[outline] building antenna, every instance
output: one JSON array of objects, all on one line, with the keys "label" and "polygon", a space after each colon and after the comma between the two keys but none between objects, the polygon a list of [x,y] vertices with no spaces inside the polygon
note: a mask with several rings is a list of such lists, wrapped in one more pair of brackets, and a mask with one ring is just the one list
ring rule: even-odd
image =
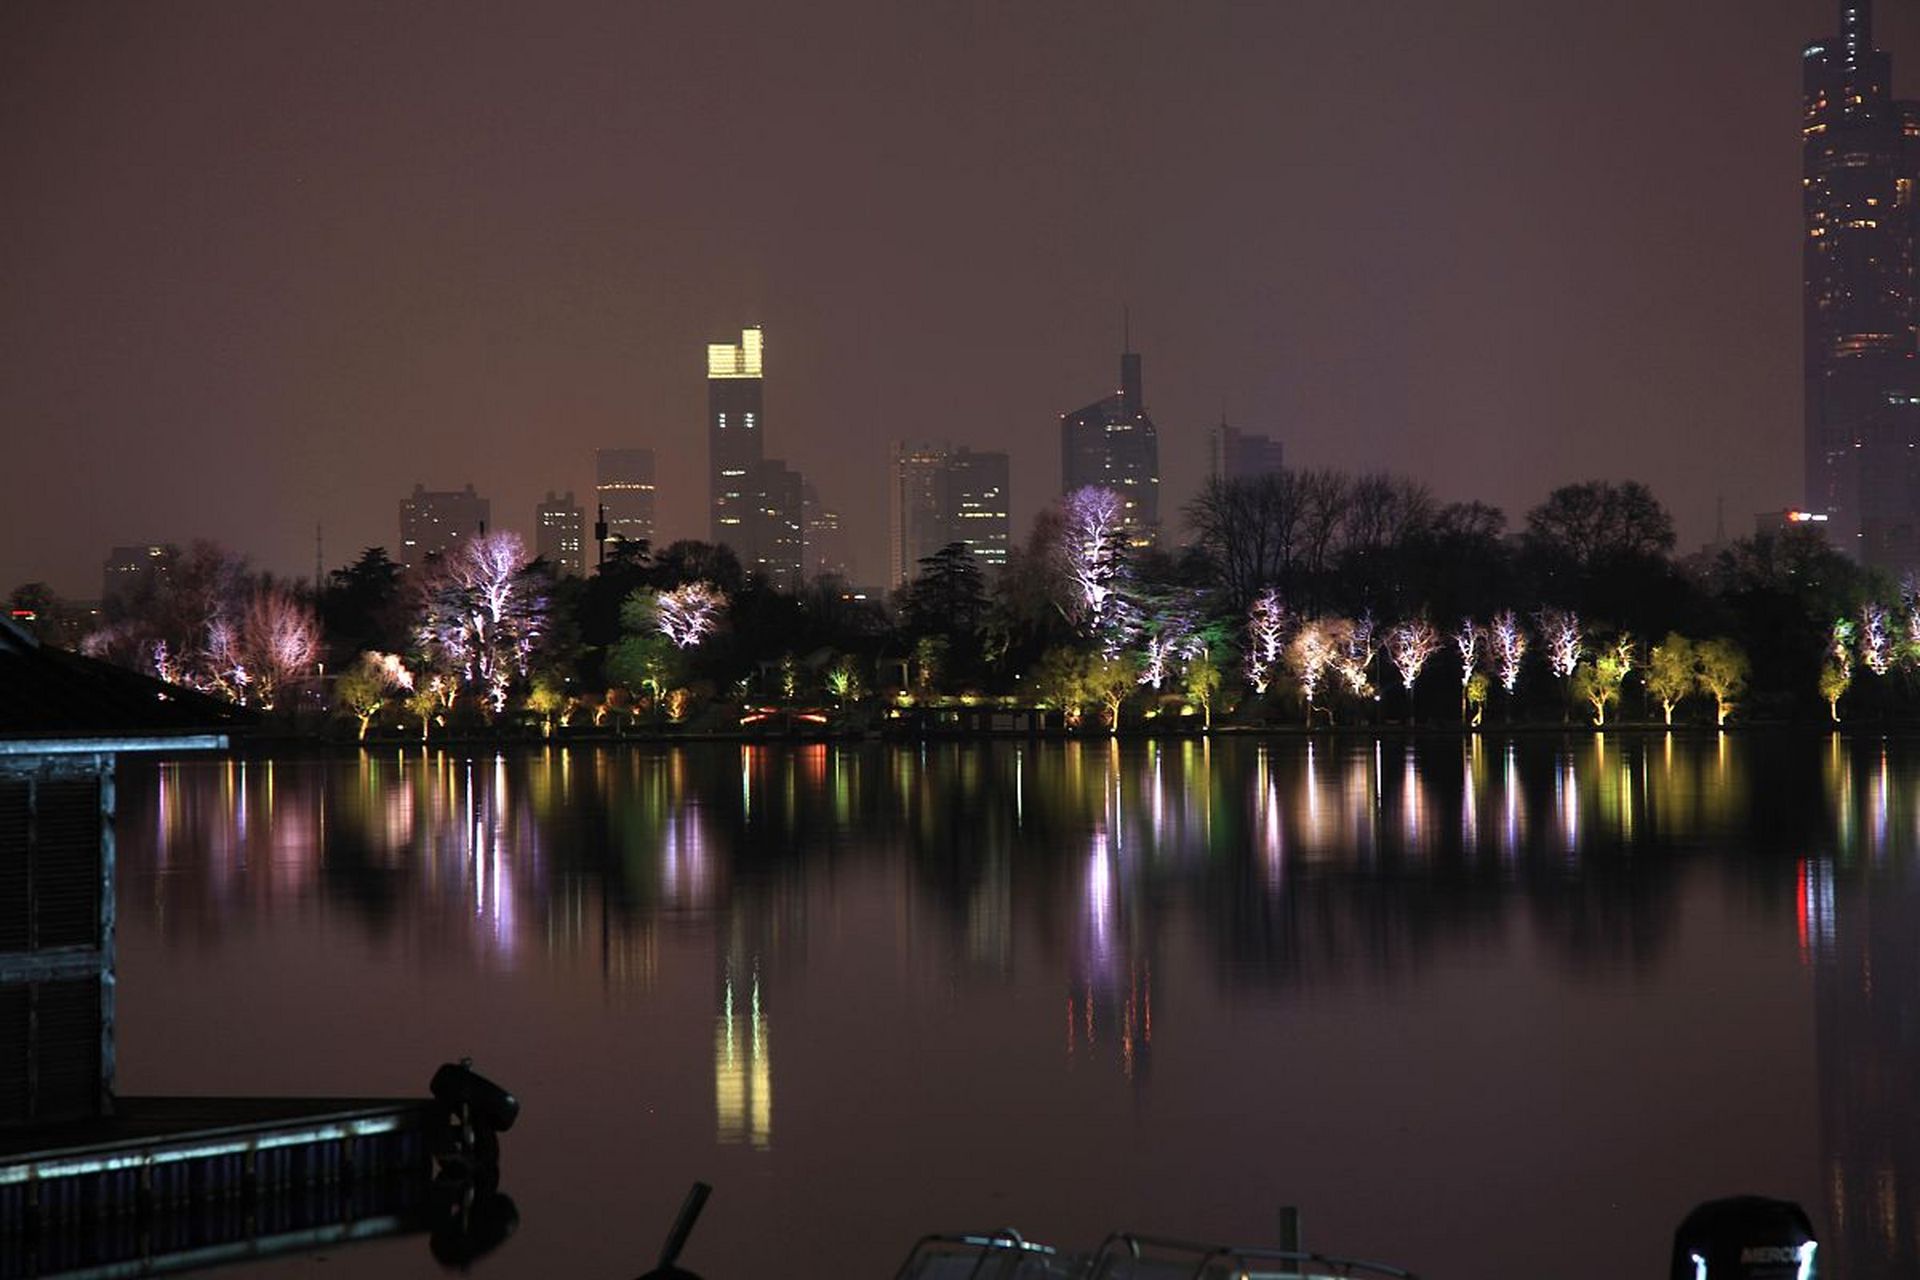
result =
[{"label": "building antenna", "polygon": [[1130,313],[1128,305],[1123,302],[1123,353],[1131,354],[1130,332]]}]

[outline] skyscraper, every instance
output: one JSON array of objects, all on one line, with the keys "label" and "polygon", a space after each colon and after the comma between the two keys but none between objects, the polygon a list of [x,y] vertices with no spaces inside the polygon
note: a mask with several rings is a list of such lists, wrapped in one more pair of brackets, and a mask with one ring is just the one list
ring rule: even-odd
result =
[{"label": "skyscraper", "polygon": [[1832,540],[1872,565],[1903,569],[1920,563],[1920,368],[1916,365],[1915,185],[1920,173],[1920,104],[1892,99],[1890,57],[1873,46],[1870,4],[1865,0],[1844,0],[1839,6],[1839,35],[1808,45],[1803,54],[1804,114],[1803,126],[1805,458],[1806,508],[1829,515]]},{"label": "skyscraper", "polygon": [[803,500],[805,544],[805,576],[829,575],[847,581],[852,579],[853,571],[840,512],[822,503],[814,484],[807,480],[803,485]]},{"label": "skyscraper", "polygon": [[604,513],[609,544],[624,541],[644,541],[651,544],[655,535],[655,457],[652,448],[612,448],[595,450],[596,502]]},{"label": "skyscraper", "polygon": [[1213,429],[1210,440],[1210,478],[1223,483],[1275,473],[1283,469],[1283,452],[1281,443],[1265,435],[1242,431],[1230,426],[1224,420]]},{"label": "skyscraper", "polygon": [[550,564],[559,575],[580,577],[585,575],[585,516],[572,491],[559,498],[550,489],[545,498],[538,506],[536,516],[536,554]]},{"label": "skyscraper", "polygon": [[749,499],[745,486],[746,474],[763,459],[763,333],[759,327],[743,329],[739,344],[715,343],[708,344],[708,374],[711,541],[732,546],[745,562],[749,549],[742,541]]},{"label": "skyscraper", "polygon": [[806,559],[805,513],[805,482],[801,473],[777,459],[765,459],[752,464],[741,478],[742,504],[741,535],[729,540],[747,573],[761,573],[774,588],[794,592],[803,584]]},{"label": "skyscraper", "polygon": [[400,502],[401,565],[411,569],[419,566],[430,556],[443,554],[462,539],[485,532],[490,518],[490,501],[478,495],[470,482],[462,491],[428,491],[417,482],[412,495]]},{"label": "skyscraper", "polygon": [[1132,544],[1139,546],[1152,545],[1159,533],[1158,502],[1159,476],[1156,428],[1143,407],[1140,354],[1127,350],[1122,354],[1120,387],[1115,393],[1060,418],[1062,495],[1092,485],[1117,491],[1125,501],[1125,521]]},{"label": "skyscraper", "polygon": [[965,448],[896,442],[891,446],[889,486],[889,583],[898,587],[917,575],[919,562],[954,541],[966,544],[984,568],[1005,565],[1011,533],[1008,512],[1008,455],[1003,452],[978,452]]}]

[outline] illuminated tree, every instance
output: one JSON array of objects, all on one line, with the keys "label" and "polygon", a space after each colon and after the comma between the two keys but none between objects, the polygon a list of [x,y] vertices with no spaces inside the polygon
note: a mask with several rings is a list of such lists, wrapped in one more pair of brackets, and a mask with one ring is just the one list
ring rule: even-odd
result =
[{"label": "illuminated tree", "polygon": [[1287,647],[1286,660],[1300,689],[1305,709],[1306,724],[1311,727],[1316,698],[1330,668],[1338,657],[1343,628],[1351,626],[1336,620],[1312,619],[1303,622],[1296,630]]},{"label": "illuminated tree", "polygon": [[1479,728],[1482,722],[1491,683],[1484,673],[1474,672],[1466,684],[1465,699],[1471,710],[1470,728]]},{"label": "illuminated tree", "polygon": [[1092,660],[1087,667],[1086,686],[1089,697],[1101,705],[1110,733],[1117,733],[1121,711],[1127,698],[1136,686],[1135,674],[1130,664],[1119,658],[1101,656]]},{"label": "illuminated tree", "polygon": [[249,673],[257,701],[263,709],[272,710],[284,689],[313,677],[319,657],[319,626],[314,607],[285,588],[265,582],[255,590],[240,625],[237,642],[242,668]]},{"label": "illuminated tree", "polygon": [[1678,704],[1697,687],[1696,660],[1693,645],[1687,638],[1676,633],[1669,633],[1667,637],[1650,651],[1645,681],[1647,691],[1661,704],[1666,725],[1671,726],[1674,711]]},{"label": "illuminated tree", "polygon": [[649,625],[642,631],[629,630],[614,646],[607,658],[605,670],[608,678],[625,689],[644,692],[655,707],[679,678],[681,664],[680,651],[664,633]]},{"label": "illuminated tree", "polygon": [[1600,654],[1593,662],[1583,662],[1576,668],[1572,678],[1572,690],[1575,697],[1589,704],[1593,711],[1595,726],[1604,726],[1607,708],[1618,701],[1622,684],[1629,670],[1628,663],[1615,652]]},{"label": "illuminated tree", "polygon": [[1377,651],[1375,625],[1371,615],[1363,615],[1359,620],[1346,621],[1334,631],[1335,647],[1334,668],[1354,697],[1364,699],[1372,697],[1374,692],[1370,674]]},{"label": "illuminated tree", "polygon": [[1820,695],[1828,704],[1831,718],[1834,723],[1839,723],[1838,704],[1851,685],[1851,671],[1831,659],[1823,664],[1819,676],[1818,686]]},{"label": "illuminated tree", "polygon": [[428,684],[416,688],[405,700],[404,704],[407,710],[419,719],[422,743],[428,741],[431,725],[437,720],[448,703],[436,683],[442,681],[442,677],[433,677]]},{"label": "illuminated tree", "polygon": [[1088,661],[1085,655],[1074,649],[1059,646],[1046,652],[1035,667],[1032,677],[1033,693],[1042,705],[1054,707],[1062,712],[1066,727],[1075,728],[1080,724],[1089,695],[1087,680]]},{"label": "illuminated tree", "polygon": [[1701,686],[1713,695],[1716,705],[1716,725],[1723,725],[1746,689],[1749,670],[1749,661],[1744,651],[1731,639],[1717,638],[1700,643],[1696,648],[1696,668]]},{"label": "illuminated tree", "polygon": [[720,614],[728,604],[727,596],[709,581],[692,581],[660,593],[655,600],[657,627],[678,648],[692,648],[717,629]]},{"label": "illuminated tree", "polygon": [[840,658],[827,672],[825,679],[827,691],[841,706],[856,703],[865,698],[866,686],[859,662],[849,654]]},{"label": "illuminated tree", "polygon": [[522,540],[512,532],[495,532],[462,541],[435,565],[424,588],[425,605],[417,634],[421,649],[436,672],[476,689],[496,715],[505,710],[510,686],[527,675],[532,654],[545,625],[546,602],[526,571],[529,561]]},{"label": "illuminated tree", "polygon": [[541,718],[543,736],[551,738],[555,720],[560,717],[571,702],[560,681],[552,675],[543,673],[535,678],[526,698],[527,708]]},{"label": "illuminated tree", "polygon": [[1264,694],[1282,662],[1286,614],[1278,592],[1268,587],[1258,595],[1249,607],[1246,626],[1248,640],[1245,660],[1247,677],[1258,693]]},{"label": "illuminated tree", "polygon": [[1062,499],[1060,539],[1058,546],[1059,567],[1071,585],[1072,595],[1068,613],[1082,633],[1097,640],[1105,657],[1116,657],[1125,644],[1132,620],[1124,593],[1127,547],[1123,522],[1126,503],[1119,493],[1090,485],[1075,491]]},{"label": "illuminated tree", "polygon": [[1495,673],[1504,691],[1510,696],[1514,693],[1522,662],[1528,646],[1526,633],[1516,614],[1510,609],[1495,615],[1489,626],[1488,641],[1495,666]]},{"label": "illuminated tree", "polygon": [[1389,629],[1385,638],[1386,652],[1401,677],[1407,697],[1410,718],[1412,714],[1414,685],[1424,666],[1443,645],[1439,633],[1425,617],[1399,623]]},{"label": "illuminated tree", "polygon": [[1875,676],[1885,675],[1892,665],[1895,656],[1888,609],[1876,602],[1868,602],[1861,609],[1858,639],[1861,660]]},{"label": "illuminated tree", "polygon": [[1468,617],[1463,619],[1452,638],[1460,659],[1461,675],[1461,713],[1463,721],[1467,719],[1470,687],[1479,664],[1488,647],[1488,633]]},{"label": "illuminated tree", "polygon": [[1200,707],[1203,715],[1203,731],[1211,731],[1211,709],[1222,682],[1222,672],[1209,653],[1204,649],[1189,660],[1184,675],[1185,692],[1190,703]]},{"label": "illuminated tree", "polygon": [[397,655],[370,650],[361,654],[353,666],[336,681],[333,692],[335,704],[355,717],[358,723],[357,740],[363,741],[373,718],[385,704],[391,692],[411,690],[414,678]]},{"label": "illuminated tree", "polygon": [[1584,642],[1579,618],[1574,612],[1548,608],[1541,611],[1536,617],[1549,667],[1555,677],[1563,679],[1570,677],[1584,655]]}]

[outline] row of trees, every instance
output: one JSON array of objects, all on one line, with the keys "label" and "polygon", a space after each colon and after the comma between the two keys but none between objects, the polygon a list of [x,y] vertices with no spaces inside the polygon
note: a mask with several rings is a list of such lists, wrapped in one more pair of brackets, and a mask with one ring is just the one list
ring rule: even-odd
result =
[{"label": "row of trees", "polygon": [[[1556,489],[1510,534],[1503,513],[1481,503],[1437,504],[1422,485],[1396,476],[1286,470],[1251,480],[1210,483],[1184,510],[1190,541],[1175,551],[1139,547],[1119,496],[1095,487],[1068,495],[1043,515],[1003,568],[988,574],[962,544],[941,548],[889,602],[867,600],[832,578],[788,594],[745,572],[728,548],[688,540],[658,550],[626,543],[588,579],[557,578],[510,533],[483,535],[408,573],[376,547],[331,575],[319,593],[260,574],[222,548],[196,543],[143,593],[119,604],[80,642],[87,651],[264,710],[326,706],[370,728],[384,715],[428,725],[464,718],[483,723],[529,714],[550,724],[591,717],[736,717],[744,704],[833,704],[850,713],[874,700],[998,696],[1057,706],[1070,722],[1174,711],[1315,723],[1360,718],[1480,722],[1491,704],[1508,720],[1568,717],[1580,707],[1602,724],[1637,687],[1642,715],[1668,720],[1694,696],[1713,701],[1713,715],[1906,714],[1920,658],[1920,598],[1865,573],[1804,530],[1759,534],[1700,557],[1675,559],[1672,520],[1643,484],[1592,482]],[[15,593],[50,619],[74,616],[32,584]]]}]

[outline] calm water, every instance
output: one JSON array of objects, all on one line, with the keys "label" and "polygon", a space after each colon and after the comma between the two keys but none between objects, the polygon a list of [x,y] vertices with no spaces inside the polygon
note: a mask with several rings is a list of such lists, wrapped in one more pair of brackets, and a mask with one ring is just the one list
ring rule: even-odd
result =
[{"label": "calm water", "polygon": [[[1672,1226],[1696,1200],[1746,1190],[1800,1199],[1824,1234],[1830,1276],[1895,1276],[1920,1266],[1920,893],[1920,744],[1825,736],[1665,738],[1661,736],[1322,741],[655,748],[122,764],[120,1079],[126,1093],[418,1094],[441,1059],[465,1053],[523,1096],[524,1120],[503,1142],[503,1177],[523,1224],[481,1274],[628,1277],[649,1266],[688,1182],[718,1188],[684,1261],[713,1280],[765,1273],[885,1276],[920,1232],[1007,1224],[1064,1244],[1092,1244],[1113,1226],[1243,1240],[1271,1239],[1278,1205],[1301,1205],[1309,1245],[1399,1262],[1433,1276],[1659,1276]],[[424,1238],[341,1251],[327,1274],[435,1275]],[[272,1274],[313,1273],[312,1258],[277,1263]]]}]

